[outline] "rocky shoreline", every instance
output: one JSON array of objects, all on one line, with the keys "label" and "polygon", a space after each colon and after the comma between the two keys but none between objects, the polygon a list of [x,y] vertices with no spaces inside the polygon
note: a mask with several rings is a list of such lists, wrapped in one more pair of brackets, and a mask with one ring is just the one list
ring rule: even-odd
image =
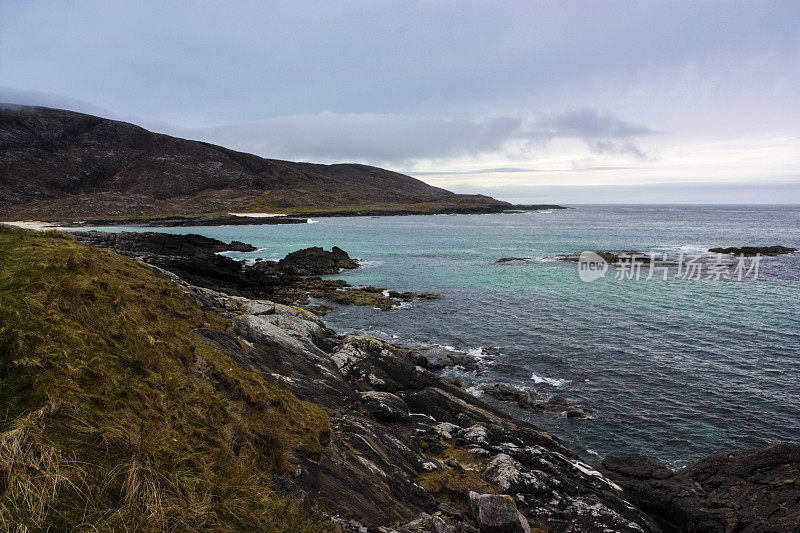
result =
[{"label": "rocky shoreline", "polygon": [[[195,333],[226,352],[239,364],[328,409],[331,432],[321,437],[322,450],[294,449],[290,476],[278,476],[270,482],[276,492],[307,501],[335,531],[463,532],[570,531],[790,531],[800,526],[800,445],[785,445],[704,459],[676,473],[646,458],[607,458],[600,470],[582,461],[554,436],[507,414],[434,373],[437,367],[420,354],[370,337],[337,335],[316,315],[295,305],[310,302],[309,298],[351,299],[350,303],[392,307],[404,297],[426,296],[386,291],[376,287],[350,288],[342,281],[313,277],[354,265],[344,250],[306,249],[278,261],[248,266],[217,253],[224,250],[252,250],[246,243],[224,243],[203,237],[140,233],[73,232],[76,240],[133,257],[148,265],[157,276],[172,280],[196,305],[227,318],[229,329],[199,328]],[[544,401],[498,385],[486,394],[535,407]],[[558,402],[560,411],[568,413],[569,406]]]}]

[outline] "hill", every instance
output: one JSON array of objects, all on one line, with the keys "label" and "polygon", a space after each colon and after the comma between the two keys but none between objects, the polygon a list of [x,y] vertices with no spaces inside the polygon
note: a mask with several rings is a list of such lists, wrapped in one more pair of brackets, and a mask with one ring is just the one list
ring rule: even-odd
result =
[{"label": "hill", "polygon": [[64,110],[3,104],[0,108],[0,219],[34,218],[39,219],[102,217],[144,217],[215,214],[231,211],[279,212],[296,214],[478,212],[496,212],[513,206],[483,195],[459,195],[396,172],[359,164],[324,165],[267,159],[203,142],[182,139],[152,132],[132,124]]},{"label": "hill", "polygon": [[192,306],[173,283],[155,277],[147,267],[112,253],[80,245],[66,235],[27,232],[0,227],[0,406],[0,530],[221,530],[318,531],[307,510],[276,495],[268,486],[272,477],[287,470],[287,455],[297,446],[319,451],[321,436],[330,432],[326,413],[320,406],[297,399],[292,393],[243,368],[236,361],[196,333],[197,328],[226,328],[226,319]]}]

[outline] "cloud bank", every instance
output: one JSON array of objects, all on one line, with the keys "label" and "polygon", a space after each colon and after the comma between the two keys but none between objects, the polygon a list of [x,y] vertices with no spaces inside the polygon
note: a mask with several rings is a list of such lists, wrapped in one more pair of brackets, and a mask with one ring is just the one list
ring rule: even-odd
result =
[{"label": "cloud bank", "polygon": [[[406,171],[439,185],[469,187],[490,193],[514,186],[601,186],[685,182],[763,182],[800,174],[800,3],[795,1],[691,2],[505,2],[417,1],[283,2],[234,0],[229,2],[0,2],[0,79],[7,88],[0,92],[0,100],[71,109],[134,122],[150,129],[219,144],[269,157],[325,162],[356,161]],[[537,169],[504,173],[496,169]]]}]

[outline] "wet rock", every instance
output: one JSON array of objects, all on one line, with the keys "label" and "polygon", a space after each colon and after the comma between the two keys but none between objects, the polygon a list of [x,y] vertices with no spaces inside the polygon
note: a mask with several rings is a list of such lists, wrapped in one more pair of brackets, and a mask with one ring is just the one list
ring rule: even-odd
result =
[{"label": "wet rock", "polygon": [[767,256],[775,256],[792,253],[798,250],[795,248],[780,246],[764,246],[760,247],[752,246],[721,248],[723,247],[713,248],[709,249],[709,252],[724,254],[728,254],[740,256],[754,256],[758,255]]},{"label": "wet rock", "polygon": [[546,400],[540,395],[536,391],[520,389],[509,385],[501,384],[493,384],[495,385],[485,386],[481,390],[486,394],[503,401],[515,402],[521,408],[535,412],[547,413],[557,415],[563,414],[568,418],[585,418],[586,414],[583,410],[572,406],[567,399],[559,395],[555,395]]},{"label": "wet rock", "polygon": [[369,391],[360,394],[361,403],[365,410],[372,416],[378,420],[386,422],[397,422],[410,420],[410,416],[408,407],[402,399],[391,393],[375,391]]},{"label": "wet rock", "polygon": [[516,402],[520,407],[527,408],[535,406],[544,402],[544,398],[536,392],[528,389],[524,390],[505,384],[496,384],[482,387],[482,391],[486,394],[497,399],[504,401]]},{"label": "wet rock", "polygon": [[[650,255],[642,252],[599,252],[593,252],[607,263],[612,264],[618,264],[623,262],[628,263],[634,262],[639,263],[650,262],[652,258]],[[581,254],[563,254],[555,256],[555,259],[562,261],[573,262],[579,262]]]},{"label": "wet rock", "polygon": [[605,469],[621,476],[643,479],[667,479],[674,476],[672,471],[662,463],[650,458],[638,455],[625,457],[616,457],[610,455],[603,459],[602,464]]},{"label": "wet rock", "polygon": [[527,520],[518,510],[514,501],[510,496],[504,495],[480,494],[472,491],[468,494],[470,514],[476,522],[481,533],[530,533],[530,527]]},{"label": "wet rock", "polygon": [[520,261],[524,261],[532,259],[531,257],[504,257],[497,260],[496,263],[502,263]]},{"label": "wet rock", "polygon": [[429,368],[433,370],[440,370],[444,368],[454,367],[458,366],[467,371],[472,371],[478,369],[478,360],[473,356],[464,352],[451,352],[445,356],[429,364]]}]

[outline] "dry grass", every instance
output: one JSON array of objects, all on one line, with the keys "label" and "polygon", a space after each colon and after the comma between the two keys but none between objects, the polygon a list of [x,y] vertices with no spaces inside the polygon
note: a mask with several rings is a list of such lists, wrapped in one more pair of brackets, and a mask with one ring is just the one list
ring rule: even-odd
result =
[{"label": "dry grass", "polygon": [[486,467],[486,459],[471,453],[465,449],[453,446],[449,446],[437,457],[442,460],[453,459],[460,465],[463,470],[447,466],[443,469],[423,474],[416,480],[419,485],[429,492],[435,495],[454,496],[463,497],[471,490],[483,493],[498,493],[500,489],[482,479],[481,474]]},{"label": "dry grass", "polygon": [[192,330],[200,326],[227,328],[225,320],[191,306],[173,283],[155,278],[144,266],[110,253],[82,246],[65,236],[0,228],[0,530],[64,530],[78,529],[168,531],[224,530],[319,531],[305,507],[279,499],[268,487],[272,475],[285,469],[287,454],[301,443],[311,452],[320,448],[319,435],[330,431],[325,412],[317,405],[300,401],[289,392],[244,369],[219,350],[197,339]]}]

